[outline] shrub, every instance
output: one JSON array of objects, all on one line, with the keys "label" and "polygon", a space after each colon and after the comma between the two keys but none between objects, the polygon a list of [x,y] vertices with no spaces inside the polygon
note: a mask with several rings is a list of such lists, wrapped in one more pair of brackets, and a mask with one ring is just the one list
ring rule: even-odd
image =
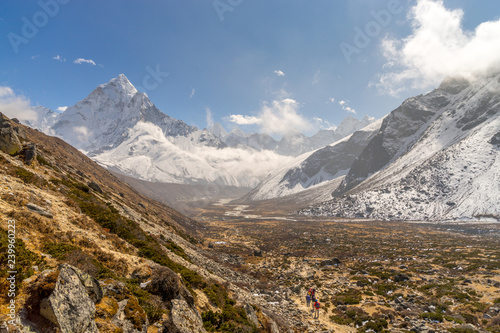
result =
[{"label": "shrub", "polygon": [[420,314],[420,318],[426,319],[434,321],[443,322],[443,318],[444,319],[442,314],[433,312],[431,313],[428,312]]},{"label": "shrub", "polygon": [[45,243],[43,247],[45,252],[50,255],[56,259],[60,260],[60,261],[65,259],[68,254],[74,251],[81,250],[80,248],[71,244],[65,243]]}]

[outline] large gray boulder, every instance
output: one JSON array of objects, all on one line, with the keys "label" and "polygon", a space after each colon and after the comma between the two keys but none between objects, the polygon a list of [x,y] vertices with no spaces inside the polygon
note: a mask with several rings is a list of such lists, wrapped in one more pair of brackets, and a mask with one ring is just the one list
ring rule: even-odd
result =
[{"label": "large gray boulder", "polygon": [[95,333],[99,332],[96,326],[95,319],[95,305],[81,281],[80,276],[85,276],[85,274],[76,268],[66,264],[60,266],[60,272],[56,283],[55,288],[50,296],[42,300],[40,306],[40,314],[47,319],[59,327],[62,333]]},{"label": "large gray boulder", "polygon": [[206,333],[201,316],[197,310],[191,308],[185,300],[181,299],[172,299],[172,308],[170,314],[169,319],[164,325],[162,332],[165,333]]}]

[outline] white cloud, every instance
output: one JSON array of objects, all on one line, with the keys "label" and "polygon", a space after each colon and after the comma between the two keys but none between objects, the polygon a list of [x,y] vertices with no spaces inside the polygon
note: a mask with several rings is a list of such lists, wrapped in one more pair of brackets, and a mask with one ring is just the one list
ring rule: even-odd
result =
[{"label": "white cloud", "polygon": [[73,127],[73,132],[77,135],[77,139],[82,142],[88,142],[89,140],[89,135],[91,134],[87,127],[83,126],[77,126]]},{"label": "white cloud", "polygon": [[253,116],[249,116],[237,114],[235,115],[230,115],[230,116],[229,120],[234,123],[238,125],[249,125],[260,124],[262,123],[262,119]]},{"label": "white cloud", "polygon": [[285,76],[285,73],[283,71],[279,70],[274,70],[274,72],[277,76],[281,77]]},{"label": "white cloud", "polygon": [[207,128],[213,127],[214,123],[211,111],[209,107],[206,107],[205,112],[206,110],[206,116]]},{"label": "white cloud", "polygon": [[51,59],[62,62],[66,62],[66,59],[60,56],[61,55],[57,55]]},{"label": "white cloud", "polygon": [[79,59],[74,60],[73,62],[76,64],[90,64],[94,66],[96,66],[96,63],[91,59],[77,58]]},{"label": "white cloud", "polygon": [[39,55],[34,55],[30,57],[32,58],[30,59],[34,60],[39,58],[41,56]]},{"label": "white cloud", "polygon": [[69,107],[65,106],[59,106],[61,107],[57,107],[56,111],[58,112],[62,112],[67,111],[65,110]]},{"label": "white cloud", "polygon": [[191,99],[193,97],[195,93],[195,89],[193,88],[191,92],[190,97]]},{"label": "white cloud", "polygon": [[13,90],[9,87],[1,87],[0,85],[0,97],[6,97],[13,96],[14,94]]},{"label": "white cloud", "polygon": [[342,100],[338,102],[339,104],[342,108],[344,110],[348,112],[353,114],[357,114],[357,112],[352,108],[347,105],[347,101],[343,100]]},{"label": "white cloud", "polygon": [[271,103],[265,103],[257,116],[235,115],[230,115],[230,121],[239,125],[259,125],[261,129],[264,133],[282,135],[292,130],[304,131],[309,130],[312,126],[310,122],[298,113],[299,105],[296,101],[290,98],[286,98],[281,100],[276,100]]},{"label": "white cloud", "polygon": [[38,118],[38,114],[31,108],[30,101],[23,96],[17,96],[14,92],[10,87],[0,87],[0,112],[4,114],[10,118],[16,118],[23,122],[29,121],[32,122],[36,122]]},{"label": "white cloud", "polygon": [[349,107],[347,107],[343,108],[343,109],[348,112],[353,114],[357,114],[357,112],[353,109]]},{"label": "white cloud", "polygon": [[500,20],[483,22],[473,31],[465,31],[461,26],[464,14],[463,9],[450,10],[445,7],[442,0],[418,0],[417,4],[410,10],[408,16],[412,23],[413,31],[411,35],[401,40],[384,39],[382,48],[387,61],[383,68],[392,70],[391,71],[380,74],[378,82],[370,84],[376,86],[383,93],[396,96],[400,92],[410,89],[426,89],[437,86],[446,76],[456,75],[469,76],[480,76],[496,70],[500,69]]},{"label": "white cloud", "polygon": [[332,97],[330,99],[329,97],[329,102],[332,103],[334,103],[335,99],[336,98]]}]

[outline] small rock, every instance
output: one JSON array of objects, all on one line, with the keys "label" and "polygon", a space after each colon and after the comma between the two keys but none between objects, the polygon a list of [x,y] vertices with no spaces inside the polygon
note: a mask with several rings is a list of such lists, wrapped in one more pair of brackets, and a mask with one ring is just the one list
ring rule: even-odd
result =
[{"label": "small rock", "polygon": [[103,193],[103,192],[99,185],[95,182],[90,182],[87,184],[88,186],[89,187],[95,191],[99,193]]},{"label": "small rock", "polygon": [[54,218],[53,217],[52,213],[51,213],[45,209],[32,203],[28,203],[26,206],[28,209],[29,210],[40,215],[50,218]]}]

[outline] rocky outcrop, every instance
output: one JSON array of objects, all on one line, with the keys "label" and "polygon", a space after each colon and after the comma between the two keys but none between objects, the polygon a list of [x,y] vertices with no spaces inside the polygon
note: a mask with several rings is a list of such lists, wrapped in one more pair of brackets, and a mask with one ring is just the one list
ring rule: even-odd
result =
[{"label": "rocky outcrop", "polygon": [[148,328],[148,321],[147,316],[144,310],[140,305],[137,299],[126,286],[124,283],[110,279],[99,281],[102,289],[102,298],[96,307],[96,321],[100,330],[107,332],[113,332],[115,331],[127,333],[146,333]]},{"label": "rocky outcrop", "polygon": [[103,193],[103,192],[100,186],[95,182],[89,182],[88,185],[90,188],[99,193]]},{"label": "rocky outcrop", "polygon": [[37,144],[29,143],[25,145],[23,145],[22,154],[23,156],[24,154],[24,163],[27,165],[32,165],[36,159],[38,152]]},{"label": "rocky outcrop", "polygon": [[60,266],[59,275],[54,289],[52,293],[49,297],[42,300],[40,306],[40,314],[47,319],[59,327],[62,333],[97,333],[98,331],[95,322],[95,305],[81,281],[80,276],[87,278],[86,274],[74,267],[65,264]]},{"label": "rocky outcrop", "polygon": [[190,307],[186,301],[181,299],[173,299],[172,302],[172,311],[171,309],[169,320],[164,324],[162,332],[165,333],[207,333],[203,326],[202,318],[198,312]]},{"label": "rocky outcrop", "polygon": [[0,113],[0,150],[8,154],[13,155],[20,151],[22,149],[22,145],[12,125],[9,121],[4,115]]}]

